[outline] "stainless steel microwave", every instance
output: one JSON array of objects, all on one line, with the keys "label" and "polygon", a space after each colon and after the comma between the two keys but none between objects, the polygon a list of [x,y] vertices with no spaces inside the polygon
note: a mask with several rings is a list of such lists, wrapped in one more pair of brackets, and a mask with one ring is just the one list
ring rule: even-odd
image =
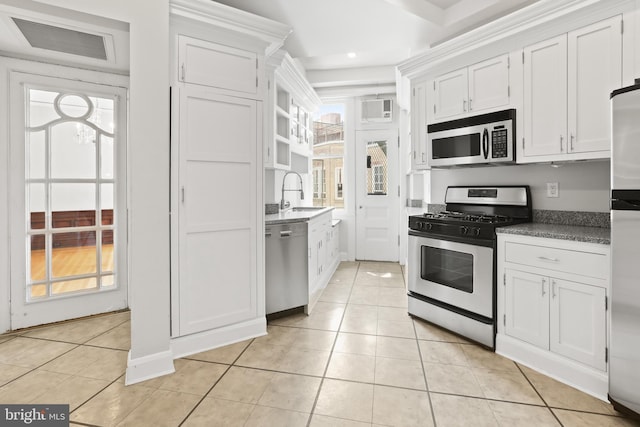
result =
[{"label": "stainless steel microwave", "polygon": [[471,165],[496,164],[504,164],[515,163],[515,131],[516,109],[509,109],[455,120],[428,125],[427,130],[427,159],[429,167],[449,167]]}]

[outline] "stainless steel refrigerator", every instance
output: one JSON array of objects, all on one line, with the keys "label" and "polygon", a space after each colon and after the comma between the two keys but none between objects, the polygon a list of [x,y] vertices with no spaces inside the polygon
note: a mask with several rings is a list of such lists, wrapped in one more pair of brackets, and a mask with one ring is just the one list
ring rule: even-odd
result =
[{"label": "stainless steel refrigerator", "polygon": [[612,127],[611,177],[611,329],[609,363],[609,399],[620,412],[640,414],[640,79],[636,79],[636,85],[614,91],[611,95]]}]

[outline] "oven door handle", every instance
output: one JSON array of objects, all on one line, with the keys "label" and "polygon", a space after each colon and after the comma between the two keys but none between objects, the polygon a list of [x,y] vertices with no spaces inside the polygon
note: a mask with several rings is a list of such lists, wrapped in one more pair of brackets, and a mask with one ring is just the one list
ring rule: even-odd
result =
[{"label": "oven door handle", "polygon": [[489,143],[489,136],[487,128],[485,128],[483,132],[482,141],[484,159],[488,159]]}]

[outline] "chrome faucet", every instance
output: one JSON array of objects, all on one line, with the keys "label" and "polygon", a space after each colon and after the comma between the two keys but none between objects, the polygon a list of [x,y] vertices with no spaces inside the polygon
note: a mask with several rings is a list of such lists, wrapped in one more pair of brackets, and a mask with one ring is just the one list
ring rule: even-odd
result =
[{"label": "chrome faucet", "polygon": [[[282,191],[281,189],[282,196],[280,204],[280,209],[285,209],[285,207],[288,207],[288,202],[285,202],[284,195],[285,191],[299,191],[301,200],[304,200],[303,183],[302,178],[300,174],[294,171],[288,171],[290,172],[286,172],[283,178],[282,185]],[[300,184],[300,189],[285,189],[285,185],[286,177],[290,174],[295,174],[298,176]]]}]

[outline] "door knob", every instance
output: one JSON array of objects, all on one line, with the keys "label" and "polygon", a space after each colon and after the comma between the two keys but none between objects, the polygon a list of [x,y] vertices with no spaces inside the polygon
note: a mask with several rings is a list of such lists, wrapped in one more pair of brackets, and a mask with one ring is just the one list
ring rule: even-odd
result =
[{"label": "door knob", "polygon": [[359,209],[362,209],[364,207],[361,205],[360,204]]}]

